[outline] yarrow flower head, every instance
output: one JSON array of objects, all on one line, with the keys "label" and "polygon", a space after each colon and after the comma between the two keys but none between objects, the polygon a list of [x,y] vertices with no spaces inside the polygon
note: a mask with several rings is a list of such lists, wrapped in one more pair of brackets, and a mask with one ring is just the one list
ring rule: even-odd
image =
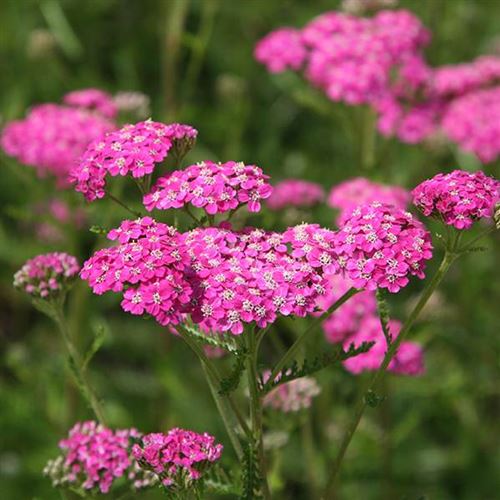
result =
[{"label": "yarrow flower head", "polygon": [[48,463],[43,472],[51,478],[54,486],[61,487],[68,487],[94,493],[108,493],[111,489],[114,482],[123,477],[130,482],[130,486],[135,490],[153,485],[156,481],[155,476],[142,471],[132,456],[131,450],[133,442],[141,437],[140,433],[134,429],[112,430],[91,420],[81,423],[77,423],[69,432],[69,436],[58,444],[63,454]]},{"label": "yarrow flower head", "polygon": [[157,223],[148,216],[134,221],[124,221],[119,228],[108,232],[109,240],[120,242],[118,246],[101,249],[84,263],[80,276],[87,281],[97,295],[108,291],[123,292],[122,309],[135,315],[150,314],[161,324],[178,323],[183,312],[187,310],[193,293],[191,284],[186,280],[185,269],[188,259],[182,247],[179,235],[175,229],[164,224]]},{"label": "yarrow flower head", "polygon": [[37,256],[27,261],[20,270],[15,273],[14,278],[14,286],[35,298],[47,299],[59,296],[67,290],[78,274],[80,267],[75,257],[64,253],[50,253]]},{"label": "yarrow flower head", "polygon": [[68,175],[75,162],[93,140],[115,129],[114,123],[101,116],[82,109],[77,109],[55,104],[43,104],[32,108],[25,119],[11,122],[4,128],[1,138],[1,145],[6,154],[16,158],[20,163],[35,167],[41,177],[48,174],[55,176],[60,187],[67,187],[69,182]]},{"label": "yarrow flower head", "polygon": [[447,108],[442,119],[442,128],[445,134],[463,150],[473,154],[478,157],[481,162],[488,163],[496,160],[500,155],[500,124],[498,118],[500,114],[500,85],[493,88],[475,91],[453,100]]},{"label": "yarrow flower head", "polygon": [[207,433],[199,434],[195,432],[177,428],[173,428],[166,434],[156,433],[148,434],[143,437],[140,444],[134,444],[132,451],[133,455],[141,467],[156,474],[163,485],[172,490],[186,490],[196,485],[196,482],[202,480],[204,474],[219,460],[224,446],[215,443],[215,438]]},{"label": "yarrow flower head", "polygon": [[267,206],[272,210],[280,210],[287,207],[310,207],[322,202],[325,196],[325,193],[322,186],[318,184],[298,179],[287,179],[275,185],[272,193],[267,202]]},{"label": "yarrow flower head", "polygon": [[167,133],[172,141],[172,154],[179,160],[183,158],[194,146],[196,142],[198,131],[193,127],[188,125],[177,123],[173,123],[168,125],[167,126]]},{"label": "yarrow flower head", "polygon": [[232,161],[224,163],[217,163],[209,161],[205,161],[175,172],[159,179],[157,183],[150,193],[145,196],[143,201],[147,210],[160,209],[181,208],[188,204],[198,208],[202,208],[210,215],[227,212],[234,209],[243,204],[247,204],[249,211],[256,212],[260,210],[262,200],[270,196],[272,188],[268,182],[269,177],[258,167]]},{"label": "yarrow flower head", "polygon": [[[302,377],[282,384],[273,389],[264,397],[263,402],[264,407],[272,408],[272,409],[287,413],[300,411],[311,407],[313,399],[320,394],[321,390],[315,379],[311,377]],[[268,370],[263,376],[264,383],[268,380],[271,373]],[[279,375],[276,380],[279,381]]]},{"label": "yarrow flower head", "polygon": [[99,89],[91,88],[87,89],[83,89],[70,92],[63,97],[63,102],[68,105],[74,107],[83,108],[97,113],[105,117],[112,119],[116,117],[118,111],[112,96],[106,92]]},{"label": "yarrow flower head", "polygon": [[76,190],[84,194],[85,198],[91,201],[105,196],[106,176],[125,176],[130,175],[136,179],[144,177],[153,173],[156,163],[162,162],[167,156],[175,141],[179,140],[179,127],[174,127],[161,123],[149,120],[132,125],[126,125],[118,131],[110,133],[91,143],[71,173],[71,178]]},{"label": "yarrow flower head", "polygon": [[406,208],[410,201],[410,193],[404,188],[397,186],[385,185],[371,181],[368,178],[358,177],[343,182],[337,185],[332,187],[328,197],[328,203],[331,207],[339,209],[340,213],[338,223],[342,224],[345,219],[355,207],[359,205],[377,202],[393,205],[402,209]]},{"label": "yarrow flower head", "polygon": [[416,187],[412,192],[414,204],[427,216],[439,216],[446,224],[451,225],[458,229],[468,229],[476,221],[482,218],[492,218],[495,205],[500,199],[500,181],[486,175],[481,171],[472,173],[460,170],[456,170],[448,174],[438,174],[434,177],[425,181]]},{"label": "yarrow flower head", "polygon": [[256,44],[254,55],[256,60],[265,65],[269,72],[274,73],[279,73],[285,71],[286,69],[299,70],[303,64],[307,56],[307,51],[301,39],[301,34],[299,30],[292,28],[281,28],[272,32],[267,35]]},{"label": "yarrow flower head", "polygon": [[355,287],[368,289],[385,288],[394,293],[407,285],[409,281],[409,276],[414,275],[422,279],[424,275],[425,261],[432,257],[432,248],[430,235],[421,223],[408,212],[393,206],[376,202],[368,205],[362,205],[353,210],[337,234],[336,250],[338,254],[338,259],[345,276],[351,279]]},{"label": "yarrow flower head", "polygon": [[[343,362],[344,367],[353,374],[358,374],[365,371],[374,371],[378,369],[382,363],[387,349],[387,342],[383,333],[379,318],[375,316],[367,316],[360,324],[358,331],[348,337],[343,343],[344,349],[348,349],[352,345],[359,348],[363,342],[373,342],[372,347],[367,352],[359,354],[344,361]],[[421,375],[425,370],[424,365],[423,350],[418,344],[408,341],[402,341],[396,354],[388,366],[388,370],[394,373],[414,376]],[[397,337],[401,328],[401,323],[396,320],[390,320],[388,325],[390,333],[393,339]]]},{"label": "yarrow flower head", "polygon": [[119,112],[132,116],[136,119],[145,119],[151,114],[150,109],[150,98],[144,93],[136,91],[123,91],[116,93],[113,99],[115,105]]},{"label": "yarrow flower head", "polygon": [[[363,318],[376,315],[377,305],[375,293],[369,290],[364,290],[357,293],[326,319],[322,325],[325,336],[328,342],[335,343],[341,342],[354,333],[358,331]],[[354,286],[353,282],[338,274],[332,274],[328,279],[326,289],[326,293],[318,299],[317,306],[321,314],[326,311],[349,290]]]}]

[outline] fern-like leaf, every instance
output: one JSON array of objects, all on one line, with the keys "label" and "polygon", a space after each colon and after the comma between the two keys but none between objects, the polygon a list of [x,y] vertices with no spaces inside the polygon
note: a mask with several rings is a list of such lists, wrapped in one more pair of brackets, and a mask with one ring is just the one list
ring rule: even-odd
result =
[{"label": "fern-like leaf", "polygon": [[259,466],[257,447],[255,440],[254,442],[249,442],[245,445],[243,461],[242,482],[242,493],[240,499],[243,500],[263,499],[262,488],[262,479]]},{"label": "fern-like leaf", "polygon": [[245,369],[245,363],[248,353],[246,349],[240,349],[234,353],[236,356],[230,374],[226,377],[221,380],[219,391],[219,395],[227,395],[237,389],[239,385],[242,375]]}]

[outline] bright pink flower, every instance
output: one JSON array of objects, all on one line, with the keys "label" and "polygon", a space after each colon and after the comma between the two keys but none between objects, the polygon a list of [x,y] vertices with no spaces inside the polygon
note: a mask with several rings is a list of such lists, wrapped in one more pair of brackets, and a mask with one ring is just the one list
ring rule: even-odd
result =
[{"label": "bright pink flower", "polygon": [[[346,339],[343,343],[344,349],[348,349],[352,345],[359,347],[364,342],[375,342],[369,351],[348,359],[343,362],[345,368],[353,374],[358,374],[364,371],[373,371],[379,368],[384,358],[387,348],[387,343],[383,333],[379,318],[375,316],[368,316],[361,323],[358,331]],[[388,366],[388,370],[395,373],[414,376],[420,375],[425,371],[422,348],[416,343],[407,341],[403,341],[399,347],[397,353]],[[401,322],[392,319],[389,323],[389,330],[393,339],[397,337],[401,328]]]},{"label": "bright pink flower", "polygon": [[21,163],[35,167],[41,176],[48,174],[55,176],[60,187],[66,187],[69,181],[68,176],[71,169],[78,158],[85,150],[91,141],[116,128],[113,123],[100,116],[85,110],[52,104],[46,104],[33,107],[25,119],[11,122],[3,130],[1,138],[1,145],[6,154],[15,158]]},{"label": "bright pink flower", "polygon": [[377,288],[386,288],[393,293],[397,292],[408,284],[410,275],[415,275],[423,280],[425,261],[432,257],[432,248],[430,235],[421,223],[408,212],[393,206],[376,202],[371,204],[359,206],[346,218],[337,235],[336,249],[339,263],[345,275],[352,280],[355,287],[373,290]]},{"label": "bright pink flower", "polygon": [[[161,163],[167,156],[174,143],[182,137],[182,127],[178,124],[165,125],[165,124],[148,120],[134,125],[125,125],[122,129],[108,134],[91,143],[71,173],[71,178],[76,190],[83,193],[87,200],[91,201],[105,196],[106,176],[125,176],[130,175],[135,178],[141,178],[153,173],[156,163]],[[187,127],[191,130],[183,131],[189,136],[193,134],[191,127]]]},{"label": "bright pink flower", "polygon": [[215,438],[207,433],[201,434],[178,428],[173,428],[166,434],[156,433],[148,434],[143,437],[140,444],[134,444],[132,451],[133,455],[143,469],[153,472],[158,475],[163,485],[167,487],[175,487],[181,490],[189,488],[195,481],[199,480],[212,464],[219,460],[223,449],[222,444],[215,444]]},{"label": "bright pink flower", "polygon": [[448,174],[439,174],[423,182],[413,190],[413,203],[427,216],[440,216],[445,223],[453,226],[458,229],[467,229],[478,219],[492,217],[494,208],[500,197],[500,181],[485,175],[482,171],[472,173],[460,170],[456,170]]},{"label": "bright pink flower", "polygon": [[299,70],[301,67],[307,55],[306,50],[301,40],[300,31],[293,28],[281,28],[272,32],[267,35],[257,43],[254,53],[255,59],[266,66],[269,72],[274,73],[279,73],[288,69]]},{"label": "bright pink flower", "polygon": [[150,193],[145,196],[143,201],[147,210],[160,209],[181,208],[188,204],[198,208],[202,208],[210,215],[227,212],[234,209],[243,204],[247,204],[249,212],[258,212],[261,207],[260,202],[270,196],[272,189],[268,182],[269,177],[263,174],[262,170],[258,167],[232,161],[221,164],[209,161],[204,161],[181,170],[175,171],[164,177],[160,178]]},{"label": "bright pink flower", "polygon": [[64,253],[48,253],[50,254],[39,255],[27,261],[20,270],[15,273],[14,278],[14,286],[19,289],[25,291],[33,297],[47,299],[63,293],[67,290],[71,283],[77,276],[80,267],[75,257]]},{"label": "bright pink flower", "polygon": [[117,108],[112,96],[106,92],[95,88],[91,88],[87,89],[83,89],[70,92],[63,97],[63,102],[68,105],[74,107],[83,108],[97,113],[107,118],[115,118],[117,114]]},{"label": "bright pink flower", "polygon": [[61,441],[59,445],[62,451],[62,456],[50,461],[43,472],[52,478],[54,486],[83,488],[88,491],[106,493],[110,491],[115,480],[124,477],[137,489],[152,485],[154,481],[153,477],[141,471],[131,454],[132,442],[142,436],[136,429],[111,430],[93,421],[87,421],[82,423],[77,423],[69,432],[68,438]]},{"label": "bright pink flower", "polygon": [[371,181],[367,178],[359,177],[350,179],[332,187],[328,196],[328,203],[331,207],[339,209],[340,213],[337,221],[341,225],[352,210],[359,205],[377,202],[388,204],[404,209],[408,206],[411,197],[409,192],[403,188],[398,186],[385,185]]},{"label": "bright pink flower", "polygon": [[267,202],[267,206],[272,210],[280,210],[287,207],[309,207],[321,203],[325,196],[324,188],[318,184],[298,179],[287,179],[275,185],[272,193]]}]

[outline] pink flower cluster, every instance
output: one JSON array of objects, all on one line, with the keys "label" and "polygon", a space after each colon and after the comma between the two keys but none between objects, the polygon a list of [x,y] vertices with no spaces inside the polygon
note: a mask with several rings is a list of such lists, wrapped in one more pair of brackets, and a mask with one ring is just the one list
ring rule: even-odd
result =
[{"label": "pink flower cluster", "polygon": [[36,298],[47,299],[58,295],[65,291],[78,274],[80,267],[75,257],[64,253],[50,253],[37,256],[27,261],[20,270],[17,271],[14,276],[14,286]]},{"label": "pink flower cluster", "polygon": [[483,163],[490,163],[500,156],[500,112],[500,86],[492,88],[469,93],[461,97],[454,99],[446,109],[442,119],[442,129],[449,139],[458,144],[462,150],[472,153]]},{"label": "pink flower cluster", "polygon": [[35,167],[40,175],[52,174],[57,180],[59,185],[63,187],[67,185],[69,172],[78,158],[85,150],[91,141],[114,129],[115,125],[103,117],[85,110],[72,108],[55,104],[45,104],[33,107],[25,119],[11,122],[4,128],[1,138],[1,145],[6,154],[15,158],[21,163]]},{"label": "pink flower cluster", "polygon": [[119,246],[98,250],[83,266],[81,277],[87,280],[95,293],[100,294],[109,291],[120,292],[125,290],[122,303],[123,309],[137,315],[149,313],[162,325],[181,322],[184,314],[190,314],[194,322],[211,331],[230,331],[234,334],[243,333],[244,324],[254,322],[261,328],[275,320],[278,314],[304,316],[313,311],[317,299],[324,291],[324,274],[336,271],[334,248],[335,233],[314,225],[303,225],[290,228],[283,234],[271,233],[251,228],[238,232],[225,228],[199,228],[180,235],[172,228],[147,217],[135,221],[124,221],[118,229],[110,232],[108,238],[119,241]]},{"label": "pink flower cluster", "polygon": [[268,182],[269,177],[263,173],[259,167],[231,161],[224,163],[217,163],[209,161],[204,161],[181,170],[175,171],[164,177],[160,178],[154,188],[144,198],[143,202],[147,210],[160,209],[181,208],[189,204],[198,208],[202,208],[210,215],[234,210],[243,204],[248,204],[248,211],[255,212],[260,210],[262,200],[270,196],[272,189]]},{"label": "pink flower cluster", "polygon": [[154,483],[154,479],[140,470],[131,455],[132,441],[140,438],[141,434],[134,429],[112,430],[92,421],[87,421],[82,423],[77,423],[69,432],[68,438],[61,441],[59,445],[63,454],[58,458],[49,462],[46,467],[44,472],[52,478],[54,486],[72,486],[96,493],[109,493],[114,481],[122,477],[127,478],[136,489],[148,486]]},{"label": "pink flower cluster", "polygon": [[[287,413],[300,411],[311,407],[313,398],[320,394],[321,390],[315,379],[311,377],[303,377],[280,385],[269,392],[263,399],[263,403],[264,407],[272,408],[272,409]],[[270,372],[266,372],[263,377],[265,383],[269,378]]]},{"label": "pink flower cluster", "polygon": [[406,10],[397,11],[381,11],[372,18],[363,18],[336,12],[328,12],[314,19],[299,32],[295,30],[281,29],[268,35],[256,45],[255,55],[257,60],[265,64],[270,72],[280,72],[289,68],[297,70],[304,65],[306,78],[314,85],[322,89],[330,99],[351,104],[370,103],[381,94],[390,83],[391,72],[404,62],[407,58],[419,53],[429,40],[429,34],[417,18]]},{"label": "pink flower cluster", "polygon": [[324,188],[319,184],[298,179],[287,179],[275,185],[272,193],[267,202],[267,206],[272,210],[276,211],[288,207],[310,207],[322,202],[325,196]]},{"label": "pink flower cluster", "polygon": [[112,119],[116,117],[118,111],[112,96],[106,92],[93,88],[83,89],[70,92],[63,97],[63,101],[66,105],[74,107],[83,108],[97,113],[105,117]]},{"label": "pink flower cluster", "polygon": [[182,140],[184,132],[190,140],[195,132],[191,127],[175,124],[167,125],[149,120],[132,125],[126,125],[118,131],[109,133],[91,143],[79,161],[77,166],[71,171],[71,180],[75,185],[75,189],[83,194],[87,200],[91,201],[105,196],[106,176],[125,176],[130,175],[135,178],[141,178],[152,173],[156,163],[162,162],[167,156],[174,142],[178,143]]},{"label": "pink flower cluster", "polygon": [[185,270],[187,259],[181,247],[181,241],[175,228],[159,223],[148,217],[132,221],[124,221],[119,228],[109,232],[108,238],[120,242],[118,246],[99,250],[88,260],[84,263],[80,276],[89,282],[95,294],[101,294],[108,291],[123,292],[122,308],[134,315],[150,314],[162,325],[179,322],[182,314],[188,310],[193,291],[191,285],[186,281]]},{"label": "pink flower cluster", "polygon": [[307,56],[307,51],[301,39],[301,34],[299,30],[285,27],[272,32],[267,35],[256,44],[254,56],[257,61],[265,65],[269,72],[274,73],[279,73],[285,71],[286,69],[299,70],[302,66]]},{"label": "pink flower cluster", "polygon": [[189,488],[194,482],[199,480],[207,469],[220,459],[224,447],[220,444],[215,444],[215,438],[207,433],[200,434],[178,428],[173,428],[166,434],[156,433],[148,434],[143,437],[140,444],[135,444],[132,450],[133,456],[143,468],[158,475],[163,485],[167,487],[175,487],[181,490]]},{"label": "pink flower cluster", "polygon": [[[376,316],[377,312],[377,305],[374,291],[363,290],[352,297],[323,322],[323,331],[328,342],[335,343],[344,341],[347,337],[358,331],[362,320],[368,316]],[[355,285],[350,280],[345,278],[340,275],[332,275],[328,277],[328,282],[325,295],[319,298],[317,305],[321,313],[326,311],[349,290]]]},{"label": "pink flower cluster", "polygon": [[[364,342],[375,342],[369,351],[348,359],[343,362],[345,368],[353,374],[358,374],[364,371],[373,371],[379,368],[384,358],[387,348],[387,343],[382,330],[379,318],[375,316],[368,316],[362,320],[357,332],[347,338],[343,343],[344,349],[348,349],[352,345],[358,347]],[[399,347],[397,353],[388,366],[388,370],[398,374],[415,376],[420,375],[425,371],[424,366],[423,352],[421,347],[416,343],[408,341],[403,341]],[[393,339],[397,337],[401,328],[401,322],[394,320],[389,320],[389,330]]]},{"label": "pink flower cluster", "polygon": [[432,258],[432,248],[430,235],[421,223],[408,212],[393,206],[376,202],[371,204],[359,206],[346,218],[337,235],[336,249],[340,266],[347,277],[351,279],[355,287],[373,290],[378,287],[385,288],[394,293],[408,284],[410,275],[414,275],[422,279],[424,275],[425,260]]},{"label": "pink flower cluster", "polygon": [[458,229],[467,229],[478,219],[492,217],[495,205],[500,200],[500,181],[487,176],[481,171],[473,173],[456,170],[448,174],[438,174],[434,177],[423,182],[412,191],[414,204],[427,216],[433,215],[441,217],[445,223],[453,226]]},{"label": "pink flower cluster", "polygon": [[59,242],[64,241],[65,237],[62,228],[71,225],[72,227],[81,228],[86,220],[86,214],[80,207],[73,209],[62,199],[53,198],[44,203],[37,204],[31,209],[37,214],[42,214],[46,217],[48,216],[50,220],[36,221],[35,228],[35,232],[37,237],[44,242]]},{"label": "pink flower cluster", "polygon": [[378,202],[396,206],[402,209],[406,208],[410,201],[410,193],[402,187],[396,186],[385,185],[371,181],[368,178],[359,177],[350,179],[332,187],[328,196],[328,204],[334,208],[339,209],[340,212],[337,223],[342,224],[356,206],[363,204],[368,204],[374,202]]}]

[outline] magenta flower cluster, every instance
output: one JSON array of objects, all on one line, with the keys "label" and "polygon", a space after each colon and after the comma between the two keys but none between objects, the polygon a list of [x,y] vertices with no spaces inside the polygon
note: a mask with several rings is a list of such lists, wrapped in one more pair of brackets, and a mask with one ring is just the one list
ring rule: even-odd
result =
[{"label": "magenta flower cluster", "polygon": [[89,146],[71,173],[71,180],[75,185],[75,189],[83,194],[89,202],[105,196],[106,176],[125,176],[130,175],[134,178],[141,178],[153,173],[156,163],[162,162],[167,156],[174,143],[182,140],[183,131],[191,138],[195,130],[190,127],[177,124],[167,125],[149,120],[132,125],[126,125],[118,131],[109,133],[93,142]]},{"label": "magenta flower cluster", "polygon": [[271,194],[272,188],[268,182],[269,177],[263,173],[259,167],[232,161],[224,163],[217,163],[210,161],[204,161],[173,172],[164,177],[160,178],[149,194],[144,196],[143,202],[147,210],[160,209],[182,208],[189,204],[195,207],[204,209],[207,214],[213,215],[234,210],[243,204],[247,204],[249,212],[258,212],[261,207],[261,200],[268,198]]},{"label": "magenta flower cluster", "polygon": [[288,28],[284,27],[276,30],[270,33],[257,43],[255,50],[255,56],[256,60],[265,65],[269,72],[274,73],[280,73],[288,69],[299,71],[308,55],[306,48],[302,41],[301,32],[294,28]]},{"label": "magenta flower cluster", "polygon": [[199,480],[202,476],[213,464],[219,460],[224,446],[215,443],[215,438],[207,433],[200,434],[178,428],[173,428],[166,434],[156,433],[148,434],[143,437],[140,444],[135,444],[132,449],[133,456],[143,468],[158,475],[163,485],[167,487],[175,487],[182,490],[191,486],[194,482]]},{"label": "magenta flower cluster", "polygon": [[39,255],[27,261],[20,270],[17,271],[14,276],[14,286],[36,298],[47,299],[58,295],[65,291],[73,280],[77,277],[80,267],[75,257],[64,253],[50,253]]},{"label": "magenta flower cluster", "polygon": [[103,90],[92,88],[73,91],[68,93],[63,98],[63,102],[69,106],[83,108],[97,113],[105,117],[112,119],[116,117],[118,110],[113,98],[114,97]]},{"label": "magenta flower cluster", "polygon": [[[343,343],[344,349],[348,349],[352,345],[358,347],[364,342],[374,342],[373,346],[367,352],[348,359],[343,362],[345,368],[353,374],[358,374],[364,371],[374,371],[378,369],[383,361],[387,350],[387,342],[383,333],[379,318],[375,316],[367,316],[361,322],[359,328],[356,332],[345,339]],[[399,347],[397,353],[388,366],[388,370],[396,374],[415,376],[423,374],[425,370],[424,366],[423,349],[417,344],[410,341],[403,341]],[[396,320],[390,320],[388,326],[393,340],[397,337],[401,328],[401,323]]]},{"label": "magenta flower cluster", "polygon": [[119,246],[100,250],[84,263],[81,275],[98,294],[108,291],[124,292],[122,304],[123,309],[137,315],[149,313],[162,325],[179,323],[185,314],[190,314],[193,321],[212,331],[229,331],[234,334],[243,333],[244,324],[254,322],[261,328],[275,320],[278,314],[304,316],[313,311],[318,296],[324,292],[323,277],[326,272],[334,272],[336,268],[334,249],[335,233],[314,225],[303,225],[290,228],[283,234],[267,232],[251,228],[238,232],[224,228],[199,228],[183,234],[178,233],[172,228],[146,217],[135,221],[124,221],[118,229],[110,232],[108,238],[119,241]]},{"label": "magenta flower cluster", "polygon": [[393,205],[404,210],[408,206],[411,197],[409,192],[404,188],[397,186],[385,185],[375,182],[363,177],[359,177],[350,179],[332,187],[328,196],[328,205],[339,210],[338,223],[342,224],[352,211],[355,208],[359,205],[377,202]]},{"label": "magenta flower cluster", "polygon": [[269,197],[266,204],[271,210],[276,211],[289,207],[310,207],[320,203],[325,199],[325,193],[323,188],[320,184],[298,179],[287,179],[278,183],[274,186],[272,194]]},{"label": "magenta flower cluster", "polygon": [[381,11],[372,18],[363,18],[337,12],[328,12],[313,20],[300,31],[286,28],[278,30],[268,35],[256,45],[255,58],[273,72],[279,72],[288,69],[298,70],[302,65],[306,78],[314,85],[322,89],[330,99],[351,104],[370,103],[385,91],[391,80],[391,72],[404,62],[407,58],[419,53],[429,40],[429,34],[417,18],[406,10],[397,11]]},{"label": "magenta flower cluster", "polygon": [[500,182],[486,175],[481,171],[472,173],[460,170],[456,170],[448,174],[438,174],[434,177],[423,182],[412,191],[414,204],[427,216],[431,215],[440,217],[446,224],[451,225],[458,229],[468,229],[476,220],[492,217],[495,205],[500,200]]},{"label": "magenta flower cluster", "polygon": [[[320,394],[321,390],[315,379],[311,377],[302,377],[282,384],[271,390],[263,399],[263,406],[286,413],[295,412],[311,407],[313,399]],[[266,372],[263,376],[264,383],[269,379],[270,372]]]},{"label": "magenta flower cluster", "polygon": [[408,284],[410,275],[414,275],[422,279],[424,274],[425,261],[432,257],[432,248],[430,235],[421,223],[408,212],[392,206],[376,202],[371,204],[359,206],[346,218],[337,235],[336,249],[340,266],[347,277],[351,279],[355,287],[373,290],[378,287],[385,288],[394,293]]},{"label": "magenta flower cluster", "polygon": [[112,430],[94,421],[87,421],[75,424],[69,432],[68,437],[60,442],[59,446],[62,451],[62,456],[48,463],[44,472],[52,478],[54,486],[81,488],[86,491],[105,493],[109,492],[115,480],[125,477],[135,489],[148,486],[154,483],[153,479],[140,470],[131,453],[132,443],[141,437],[140,433],[134,429]]},{"label": "magenta flower cluster", "polygon": [[41,176],[49,174],[55,177],[60,187],[68,186],[68,174],[81,154],[85,151],[90,142],[115,128],[114,123],[99,115],[88,111],[55,104],[44,104],[32,108],[25,119],[11,122],[4,128],[1,138],[1,145],[6,154],[15,158],[20,162],[26,165],[33,166]]}]

